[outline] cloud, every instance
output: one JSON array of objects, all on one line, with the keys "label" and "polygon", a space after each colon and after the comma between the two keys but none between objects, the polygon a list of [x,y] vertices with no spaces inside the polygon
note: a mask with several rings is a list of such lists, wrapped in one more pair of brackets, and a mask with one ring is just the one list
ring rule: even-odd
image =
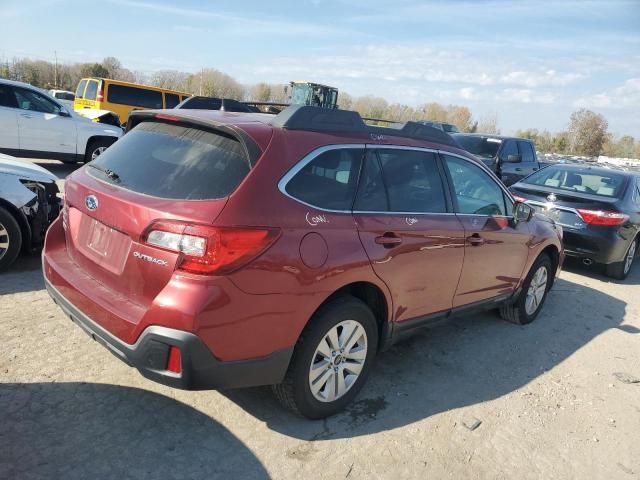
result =
[{"label": "cloud", "polygon": [[514,85],[519,85],[527,87],[554,86],[565,86],[583,78],[583,74],[571,72],[563,73],[558,73],[556,70],[550,69],[542,72],[530,71],[512,71],[500,77],[500,83]]},{"label": "cloud", "polygon": [[495,94],[493,97],[495,101],[525,103],[551,104],[556,100],[557,96],[549,92],[538,92],[531,89],[522,89],[508,88],[503,90],[499,94]]},{"label": "cloud", "polygon": [[632,108],[636,108],[640,107],[640,77],[636,78],[631,78],[625,81],[623,85],[598,93],[578,98],[573,103],[574,107],[589,108],[609,108],[613,109]]}]

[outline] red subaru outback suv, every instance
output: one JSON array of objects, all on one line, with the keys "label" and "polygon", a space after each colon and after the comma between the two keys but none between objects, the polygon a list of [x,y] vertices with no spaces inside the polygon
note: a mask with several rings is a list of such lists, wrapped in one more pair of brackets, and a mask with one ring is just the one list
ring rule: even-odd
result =
[{"label": "red subaru outback suv", "polygon": [[48,231],[43,258],[46,287],[56,303],[76,323],[111,352],[152,380],[184,390],[272,385],[282,404],[309,418],[322,418],[343,409],[362,387],[377,353],[419,326],[479,308],[499,308],[504,318],[522,325],[535,319],[563,261],[560,227],[515,200],[488,169],[459,148],[447,133],[411,122],[399,129],[366,126],[356,112],[292,106],[276,116],[188,110],[132,112],[126,135],[95,160],[72,174],[66,181],[63,213]]}]

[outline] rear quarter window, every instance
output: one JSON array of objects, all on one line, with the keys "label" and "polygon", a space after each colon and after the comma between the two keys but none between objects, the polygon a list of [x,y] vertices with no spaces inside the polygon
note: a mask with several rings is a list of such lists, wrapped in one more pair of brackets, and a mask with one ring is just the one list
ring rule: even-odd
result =
[{"label": "rear quarter window", "polygon": [[152,109],[163,109],[163,104],[162,93],[158,91],[150,90],[142,88],[133,87],[115,84],[110,84],[108,87],[108,91],[107,96],[108,102],[119,104],[142,107]]},{"label": "rear quarter window", "polygon": [[84,93],[87,82],[87,80],[81,80],[79,84],[78,85],[75,96],[78,98],[84,98]]},{"label": "rear quarter window", "polygon": [[95,101],[97,96],[98,84],[98,82],[94,80],[91,80],[87,82],[87,86],[85,92],[84,97],[86,100]]},{"label": "rear quarter window", "polygon": [[[250,171],[249,161],[241,144],[235,139],[224,134],[178,125],[146,121],[139,124],[88,166],[96,166],[88,171],[93,175],[132,191],[157,197],[170,199],[201,200],[222,198],[231,194]],[[100,169],[109,169],[119,176],[117,181],[104,174]]]},{"label": "rear quarter window", "polygon": [[175,94],[165,93],[165,108],[169,109],[174,107],[180,103],[179,97]]},{"label": "rear quarter window", "polygon": [[319,155],[306,165],[290,179],[285,188],[287,194],[309,205],[323,209],[345,211],[351,211],[357,186],[357,179],[364,150],[359,148],[353,149],[340,148],[327,151]]}]

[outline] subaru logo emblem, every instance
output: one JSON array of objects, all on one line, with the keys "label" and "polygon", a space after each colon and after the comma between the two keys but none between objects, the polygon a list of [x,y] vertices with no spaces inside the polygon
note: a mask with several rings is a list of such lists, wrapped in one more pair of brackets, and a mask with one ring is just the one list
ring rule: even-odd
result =
[{"label": "subaru logo emblem", "polygon": [[546,197],[547,201],[551,202],[555,202],[557,199],[556,195],[552,193]]},{"label": "subaru logo emblem", "polygon": [[88,209],[92,211],[97,209],[98,207],[98,199],[93,195],[88,195],[85,199],[85,204]]}]

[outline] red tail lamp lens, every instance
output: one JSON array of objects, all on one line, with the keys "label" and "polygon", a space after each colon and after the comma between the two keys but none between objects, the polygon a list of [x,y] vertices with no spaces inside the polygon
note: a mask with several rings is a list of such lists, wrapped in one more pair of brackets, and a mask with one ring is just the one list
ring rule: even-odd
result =
[{"label": "red tail lamp lens", "polygon": [[182,372],[181,357],[181,351],[178,347],[174,346],[170,346],[168,359],[167,366],[167,370],[171,372],[179,374]]}]

